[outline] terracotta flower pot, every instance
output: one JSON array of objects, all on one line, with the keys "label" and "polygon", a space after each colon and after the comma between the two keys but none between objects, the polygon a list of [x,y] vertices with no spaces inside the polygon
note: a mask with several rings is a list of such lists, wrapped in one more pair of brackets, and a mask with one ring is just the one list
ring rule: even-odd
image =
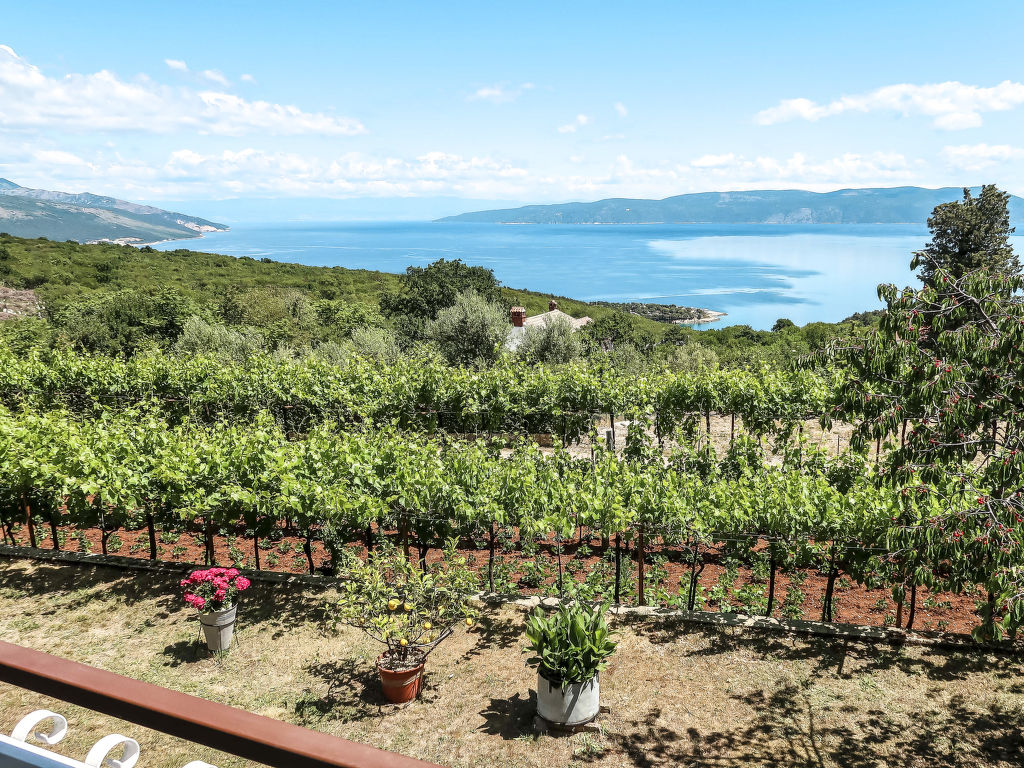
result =
[{"label": "terracotta flower pot", "polygon": [[421,689],[425,660],[420,662],[417,666],[406,670],[394,671],[386,669],[382,665],[385,654],[377,658],[377,667],[381,678],[382,690],[388,701],[398,704],[407,703],[415,699],[419,694]]}]

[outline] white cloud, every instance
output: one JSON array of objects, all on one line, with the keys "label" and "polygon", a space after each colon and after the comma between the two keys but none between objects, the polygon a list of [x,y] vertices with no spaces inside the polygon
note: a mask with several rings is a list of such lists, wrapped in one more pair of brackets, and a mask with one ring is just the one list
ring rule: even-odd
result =
[{"label": "white cloud", "polygon": [[[958,183],[940,168],[932,172],[926,164],[897,153],[844,154],[817,158],[800,152],[782,156],[727,153],[644,162],[620,152],[615,158],[589,153],[573,154],[558,167],[533,168],[529,164],[486,155],[468,156],[434,150],[414,157],[380,156],[351,152],[331,155],[271,150],[250,146],[210,151],[198,146],[181,147],[154,162],[140,157],[123,157],[114,147],[74,153],[68,147],[49,144],[34,146],[13,143],[0,162],[0,175],[33,187],[104,193],[127,199],[207,199],[219,197],[308,197],[450,196],[548,201],[618,197],[663,197],[692,191],[797,188],[824,191],[845,187],[886,186],[909,183],[938,185]],[[994,148],[981,154],[1012,157],[1015,151]]]},{"label": "white cloud", "polygon": [[289,195],[356,196],[407,195],[453,193],[478,195],[493,192],[528,176],[526,169],[487,157],[468,157],[442,152],[430,152],[412,159],[376,158],[357,153],[349,153],[325,159],[297,154],[247,148],[241,150],[207,154],[185,149],[173,152],[160,170],[168,182],[248,195]]},{"label": "white cloud", "polygon": [[34,160],[40,164],[48,166],[67,166],[83,168],[92,168],[94,166],[75,154],[61,150],[39,150],[34,152],[32,156]]},{"label": "white cloud", "polygon": [[250,74],[246,73],[240,76],[240,81],[252,84],[256,82],[254,77]]},{"label": "white cloud", "polygon": [[560,133],[575,133],[578,129],[587,125],[591,122],[591,118],[587,115],[583,114],[578,114],[573,122],[565,125],[559,126],[557,130]]},{"label": "white cloud", "polygon": [[185,61],[179,60],[169,59],[165,59],[165,64],[170,68],[177,71],[188,72],[188,67]]},{"label": "white cloud", "polygon": [[204,78],[213,82],[217,83],[226,87],[230,86],[230,83],[226,76],[218,70],[207,69],[201,73]]},{"label": "white cloud", "polygon": [[531,90],[535,87],[533,83],[526,82],[514,87],[511,87],[504,84],[499,84],[484,86],[479,88],[467,98],[471,101],[481,100],[496,103],[506,103],[514,101],[525,92]]},{"label": "white cloud", "polygon": [[[60,78],[48,77],[6,45],[0,45],[0,127],[86,131],[118,131],[167,132],[184,129],[205,133],[237,135],[255,131],[288,134],[352,135],[366,132],[364,126],[356,119],[306,112],[294,106],[246,100],[231,94],[162,85],[143,75],[128,82],[105,70],[92,74],[68,74]],[[185,63],[167,59],[168,66],[177,69]]]},{"label": "white cloud", "polygon": [[616,102],[613,107],[620,117],[624,117],[628,116],[628,110],[625,105],[621,102]]},{"label": "white cloud", "polygon": [[947,146],[943,148],[942,154],[947,163],[962,170],[975,171],[995,166],[1001,163],[1005,163],[1024,159],[1024,148],[1007,145],[991,145],[984,143],[973,145]]},{"label": "white cloud", "polygon": [[709,173],[710,178],[728,178],[738,182],[770,183],[779,181],[794,182],[809,188],[818,185],[847,184],[878,184],[912,179],[915,172],[913,165],[903,154],[880,152],[867,154],[847,153],[823,160],[811,160],[803,153],[797,152],[785,158],[762,156],[751,158],[732,154],[706,155],[691,162],[691,166]]},{"label": "white cloud", "polygon": [[697,168],[710,168],[728,166],[733,165],[737,159],[736,155],[731,153],[717,155],[709,154],[695,159],[690,162],[691,166]]},{"label": "white cloud", "polygon": [[812,121],[849,112],[893,111],[904,115],[921,114],[932,118],[935,126],[949,131],[981,126],[983,113],[1010,110],[1024,103],[1024,84],[1007,80],[992,87],[980,87],[954,81],[934,84],[895,84],[862,94],[844,96],[823,105],[806,98],[786,99],[775,106],[757,113],[754,120],[762,126],[799,119]]}]

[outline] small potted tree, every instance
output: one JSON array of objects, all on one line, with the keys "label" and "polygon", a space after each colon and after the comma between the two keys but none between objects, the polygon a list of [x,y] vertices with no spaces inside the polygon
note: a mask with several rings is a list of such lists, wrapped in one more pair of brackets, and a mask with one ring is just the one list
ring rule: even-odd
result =
[{"label": "small potted tree", "polygon": [[405,557],[404,553],[385,542],[364,560],[351,556],[340,570],[342,595],[328,610],[332,623],[345,623],[358,628],[386,647],[376,661],[385,697],[393,703],[407,703],[420,693],[427,656],[461,624],[472,627],[477,615],[469,600],[478,591],[478,580],[452,542],[445,548],[442,560],[424,570]]},{"label": "small potted tree", "polygon": [[251,582],[236,569],[216,567],[193,571],[179,583],[185,589],[184,602],[199,611],[200,624],[209,650],[213,652],[227,650],[232,642],[239,593],[249,588]]},{"label": "small potted tree", "polygon": [[606,668],[608,659],[616,649],[606,622],[603,606],[589,607],[578,602],[566,601],[549,617],[539,606],[527,620],[526,635],[529,643],[525,651],[534,654],[527,662],[538,667],[537,695],[538,716],[555,726],[570,727],[582,725],[595,719],[599,712],[599,672]]}]

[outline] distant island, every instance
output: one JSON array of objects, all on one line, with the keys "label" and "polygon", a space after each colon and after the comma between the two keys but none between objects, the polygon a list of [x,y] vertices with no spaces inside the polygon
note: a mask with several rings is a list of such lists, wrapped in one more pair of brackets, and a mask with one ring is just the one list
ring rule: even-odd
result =
[{"label": "distant island", "polygon": [[[650,224],[685,223],[730,224],[923,224],[938,204],[961,199],[962,188],[927,189],[918,187],[848,189],[819,193],[797,190],[767,190],[684,194],[659,200],[616,198],[587,203],[578,202],[470,212],[438,219],[443,222],[523,224]],[[1024,222],[1024,199],[1011,195],[1010,212],[1013,220]]]},{"label": "distant island", "polygon": [[139,245],[161,241],[200,237],[204,232],[227,231],[228,226],[192,216],[104,196],[87,193],[74,194],[23,187],[0,177],[0,231],[19,237],[32,238],[44,237],[53,240],[72,240],[85,243],[104,242]]}]

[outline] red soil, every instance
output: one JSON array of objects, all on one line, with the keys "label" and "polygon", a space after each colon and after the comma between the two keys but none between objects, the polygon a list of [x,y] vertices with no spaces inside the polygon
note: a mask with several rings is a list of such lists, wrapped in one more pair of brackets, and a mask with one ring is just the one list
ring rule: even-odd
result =
[{"label": "red soil", "polygon": [[[914,629],[968,633],[980,623],[975,604],[981,595],[942,593],[931,593],[924,587],[918,589]],[[893,623],[897,610],[889,589],[869,589],[841,576],[835,583],[833,618],[835,622],[880,626]],[[287,573],[309,573],[309,564],[303,548],[304,539],[282,530],[275,539],[260,539],[259,559],[263,570]],[[201,532],[158,533],[158,560],[191,564],[203,562],[205,550]],[[254,540],[240,536],[216,535],[214,548],[216,564],[255,568]],[[564,577],[579,580],[602,563],[603,548],[596,537],[585,543],[592,549],[589,555],[578,554],[579,542],[564,544],[562,558]],[[801,616],[787,612],[787,617],[820,621],[827,579],[815,569],[806,569],[799,588],[804,596]],[[689,570],[680,560],[680,547],[656,546],[647,557],[666,557],[661,585],[668,593],[676,595],[688,585]],[[108,554],[146,559],[150,556],[147,530],[119,530],[108,542]],[[547,565],[546,589],[519,587],[518,592],[523,595],[552,591],[557,577],[557,558],[553,542],[540,542],[535,560]],[[63,550],[101,552],[100,531],[64,529]],[[460,541],[460,550],[485,583],[489,550],[480,542]],[[706,567],[698,580],[706,596],[726,570],[720,553],[712,550],[706,558]],[[518,583],[524,559],[516,540],[510,552],[497,551],[497,557],[510,562],[512,583]],[[624,545],[621,558],[623,586],[629,576],[635,584],[637,571],[635,552]],[[792,578],[780,572],[776,582],[774,615],[779,617]],[[322,573],[330,563],[330,555],[321,542],[312,541],[313,569]],[[750,567],[740,566],[732,589],[755,583]],[[36,524],[37,544],[45,549],[52,546],[48,527]],[[14,531],[19,545],[27,546],[29,537],[24,525]],[[442,556],[438,549],[430,549],[427,562],[436,562]],[[908,621],[909,605],[903,606],[902,624]],[[365,555],[364,546],[351,544],[353,551]],[[767,595],[767,583],[757,583],[756,588]],[[720,606],[710,601],[704,609],[715,610]],[[397,541],[395,531],[385,531],[385,535]],[[735,607],[739,602],[730,594],[729,600]],[[648,588],[648,604],[655,597]],[[649,578],[652,565],[646,566]]]}]

